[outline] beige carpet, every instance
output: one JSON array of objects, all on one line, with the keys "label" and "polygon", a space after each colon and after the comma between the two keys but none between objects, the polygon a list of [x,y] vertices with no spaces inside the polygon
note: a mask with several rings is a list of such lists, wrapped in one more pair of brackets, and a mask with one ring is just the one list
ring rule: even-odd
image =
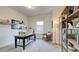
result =
[{"label": "beige carpet", "polygon": [[22,47],[18,47],[16,48],[15,49],[14,44],[6,46],[2,48],[0,48],[0,52],[58,52],[60,48],[58,48],[60,47],[56,45],[51,43],[52,42],[48,42],[38,39],[37,40],[33,42],[26,46],[25,50],[24,51]]}]

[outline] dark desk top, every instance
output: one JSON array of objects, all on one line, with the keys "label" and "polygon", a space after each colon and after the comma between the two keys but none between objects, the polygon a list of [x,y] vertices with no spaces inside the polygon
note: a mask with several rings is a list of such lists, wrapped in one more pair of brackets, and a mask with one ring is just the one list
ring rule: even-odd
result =
[{"label": "dark desk top", "polygon": [[35,35],[36,34],[31,34],[25,35],[26,34],[22,35],[16,35],[15,38],[24,39]]}]

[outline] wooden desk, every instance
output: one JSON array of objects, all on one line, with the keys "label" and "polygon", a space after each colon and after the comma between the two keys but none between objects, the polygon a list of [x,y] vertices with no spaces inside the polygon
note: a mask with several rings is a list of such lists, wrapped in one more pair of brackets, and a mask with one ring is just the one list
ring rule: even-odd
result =
[{"label": "wooden desk", "polygon": [[[17,46],[23,47],[23,50],[25,50],[25,41],[27,38],[31,39],[29,38],[33,36],[35,38],[33,39],[35,42],[36,38],[36,35],[34,34],[29,34],[27,35],[19,35],[15,36],[15,48],[17,48]],[[18,39],[21,40],[23,40],[23,46],[19,45],[17,45],[17,41]]]}]

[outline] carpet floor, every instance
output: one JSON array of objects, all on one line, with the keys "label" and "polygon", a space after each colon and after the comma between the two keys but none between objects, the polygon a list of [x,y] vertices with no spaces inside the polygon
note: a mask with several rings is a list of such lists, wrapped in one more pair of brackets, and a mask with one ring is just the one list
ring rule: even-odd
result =
[{"label": "carpet floor", "polygon": [[59,46],[51,43],[52,42],[47,42],[40,39],[37,39],[37,40],[29,44],[25,47],[25,49],[24,51],[22,47],[19,47],[15,48],[14,44],[13,44],[0,48],[0,52],[59,52],[60,48]]}]

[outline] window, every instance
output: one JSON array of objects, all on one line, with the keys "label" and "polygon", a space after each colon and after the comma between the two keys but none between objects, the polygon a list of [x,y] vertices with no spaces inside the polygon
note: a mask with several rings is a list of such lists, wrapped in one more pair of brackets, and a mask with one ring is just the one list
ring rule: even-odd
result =
[{"label": "window", "polygon": [[36,33],[41,34],[43,33],[43,24],[44,26],[43,21],[37,21],[36,24]]}]

